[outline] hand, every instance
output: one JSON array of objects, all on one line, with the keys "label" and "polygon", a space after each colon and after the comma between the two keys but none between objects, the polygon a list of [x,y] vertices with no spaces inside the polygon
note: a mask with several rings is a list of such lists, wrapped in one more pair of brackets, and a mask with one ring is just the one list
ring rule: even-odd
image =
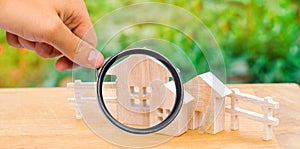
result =
[{"label": "hand", "polygon": [[25,48],[34,50],[40,57],[47,58],[52,58],[61,56],[56,63],[56,69],[61,71],[73,68],[73,62],[80,65],[91,68],[99,68],[103,62],[103,56],[95,49],[97,42],[96,36],[83,0],[7,0],[0,0],[0,28],[6,30],[6,39],[9,45],[19,48]]}]

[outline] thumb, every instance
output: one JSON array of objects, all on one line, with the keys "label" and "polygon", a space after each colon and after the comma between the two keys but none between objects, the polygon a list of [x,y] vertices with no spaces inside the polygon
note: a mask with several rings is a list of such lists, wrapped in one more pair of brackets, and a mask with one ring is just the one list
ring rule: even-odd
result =
[{"label": "thumb", "polygon": [[51,45],[57,49],[65,56],[72,61],[80,65],[91,68],[100,68],[103,63],[103,59],[104,61],[103,55],[99,52],[91,45],[74,34],[71,31],[61,20],[59,20],[54,24],[56,25],[49,26],[47,30],[46,28],[45,42]]}]

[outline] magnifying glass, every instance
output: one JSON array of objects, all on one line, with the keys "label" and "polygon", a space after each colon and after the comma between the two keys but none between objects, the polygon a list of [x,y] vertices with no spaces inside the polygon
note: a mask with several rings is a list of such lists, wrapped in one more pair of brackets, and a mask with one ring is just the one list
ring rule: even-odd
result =
[{"label": "magnifying glass", "polygon": [[[113,144],[124,147],[133,148],[139,148],[152,147],[161,144],[186,131],[190,127],[189,123],[198,121],[197,117],[204,117],[205,123],[204,130],[213,124],[214,119],[209,119],[210,115],[203,115],[196,111],[202,104],[198,95],[201,86],[196,78],[200,73],[208,70],[219,76],[221,80],[225,80],[225,67],[221,51],[216,41],[205,25],[195,16],[183,9],[176,6],[159,3],[142,3],[128,6],[116,10],[109,14],[102,17],[94,24],[94,28],[91,32],[95,31],[97,35],[98,41],[97,49],[107,57],[111,57],[105,63],[102,68],[95,73],[95,69],[81,67],[72,71],[73,79],[83,81],[74,87],[77,108],[86,124],[96,135]],[[180,81],[184,84],[186,90],[183,95],[183,88]],[[88,39],[90,34],[87,33],[83,39]],[[178,76],[177,68],[180,68],[180,79]],[[189,81],[192,86],[185,86]],[[182,97],[190,94],[191,98]],[[135,47],[146,47],[151,49],[139,48]],[[199,109],[209,109],[206,106]],[[133,48],[125,51],[119,50]],[[81,59],[80,55],[78,55],[77,59]],[[142,11],[143,15],[135,15],[141,13]],[[182,21],[177,20],[182,17]],[[188,100],[192,98],[196,98],[193,100]]]},{"label": "magnifying glass", "polygon": [[145,48],[133,48],[122,51],[107,59],[101,68],[97,69],[97,99],[101,110],[103,114],[109,121],[112,125],[126,132],[133,134],[148,134],[157,132],[167,127],[176,117],[180,111],[183,103],[183,87],[181,79],[179,75],[179,70],[165,57],[156,51]]}]

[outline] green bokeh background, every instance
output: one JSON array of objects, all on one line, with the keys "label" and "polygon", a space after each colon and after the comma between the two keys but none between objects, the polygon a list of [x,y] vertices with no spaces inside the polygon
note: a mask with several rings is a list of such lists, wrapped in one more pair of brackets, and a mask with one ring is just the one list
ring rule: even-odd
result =
[{"label": "green bokeh background", "polygon": [[[201,19],[207,26],[215,37],[221,48],[225,61],[227,72],[227,81],[230,83],[274,83],[280,82],[300,84],[300,0],[228,0],[218,1],[214,0],[192,1],[176,0],[178,1],[157,0],[151,2],[160,2],[173,4],[184,8]],[[5,32],[0,29],[0,87],[43,87],[64,86],[67,81],[71,80],[72,76],[72,71],[57,72],[54,67],[55,59],[48,60],[39,58],[34,52],[29,50],[10,47],[5,41]],[[129,5],[140,2],[146,2],[139,0],[122,1],[116,0],[106,0],[102,1],[92,0],[85,0],[91,18],[94,23],[102,16],[120,7]],[[165,28],[160,28],[156,30],[157,36],[167,40],[179,46],[183,49],[186,49],[186,53],[191,55],[193,63],[199,64],[199,61],[206,61],[201,53],[193,53],[197,47],[183,36],[178,36],[176,32]],[[119,42],[114,43],[119,48],[125,48],[140,35],[126,32],[121,34]],[[196,68],[199,73],[208,71],[207,65],[204,65]]]}]

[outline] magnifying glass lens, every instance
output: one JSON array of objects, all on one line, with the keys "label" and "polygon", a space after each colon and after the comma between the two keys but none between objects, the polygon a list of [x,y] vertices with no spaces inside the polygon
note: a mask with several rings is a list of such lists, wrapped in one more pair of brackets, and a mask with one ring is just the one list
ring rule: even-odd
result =
[{"label": "magnifying glass lens", "polygon": [[[167,126],[177,115],[180,109],[181,97],[177,96],[178,92],[181,92],[182,89],[180,80],[175,68],[171,65],[165,65],[170,63],[163,57],[158,57],[150,55],[137,53],[133,52],[134,53],[117,56],[109,64],[100,77],[101,82],[100,83],[101,87],[100,104],[104,104],[105,110],[104,112],[111,122],[118,127],[132,133],[138,133],[143,134],[155,132],[160,130]],[[175,81],[179,83],[180,87],[176,86]],[[173,110],[176,104],[177,110]],[[176,79],[174,79],[174,73],[175,74]]]}]

